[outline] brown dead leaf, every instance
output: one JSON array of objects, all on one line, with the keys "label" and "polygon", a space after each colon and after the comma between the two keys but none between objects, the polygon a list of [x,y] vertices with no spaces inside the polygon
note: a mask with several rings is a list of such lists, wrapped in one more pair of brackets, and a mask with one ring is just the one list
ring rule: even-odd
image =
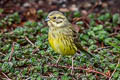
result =
[{"label": "brown dead leaf", "polygon": [[108,70],[105,74],[108,76],[112,75],[111,74],[110,70]]}]

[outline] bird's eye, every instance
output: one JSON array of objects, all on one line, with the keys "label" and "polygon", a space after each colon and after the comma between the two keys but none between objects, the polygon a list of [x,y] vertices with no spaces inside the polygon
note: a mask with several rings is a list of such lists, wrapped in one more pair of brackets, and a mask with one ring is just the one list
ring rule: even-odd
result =
[{"label": "bird's eye", "polygon": [[56,19],[56,17],[53,17],[53,19]]}]

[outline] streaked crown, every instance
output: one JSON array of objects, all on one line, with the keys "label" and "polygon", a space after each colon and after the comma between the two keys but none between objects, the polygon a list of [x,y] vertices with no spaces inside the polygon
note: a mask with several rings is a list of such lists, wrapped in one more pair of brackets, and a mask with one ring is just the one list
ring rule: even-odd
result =
[{"label": "streaked crown", "polygon": [[69,23],[67,19],[64,15],[64,14],[58,11],[53,11],[49,13],[46,20],[47,21],[49,26],[52,27],[62,27],[67,25],[67,23]]}]

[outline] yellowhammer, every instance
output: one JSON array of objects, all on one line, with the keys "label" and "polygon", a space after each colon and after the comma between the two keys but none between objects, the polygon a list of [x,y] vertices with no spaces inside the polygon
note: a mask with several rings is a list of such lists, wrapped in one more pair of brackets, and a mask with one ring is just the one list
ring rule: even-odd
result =
[{"label": "yellowhammer", "polygon": [[[54,51],[60,54],[58,61],[57,59],[57,64],[58,62],[61,57],[62,54],[62,56],[66,55],[70,55],[73,56],[75,54],[78,49],[83,52],[89,55],[90,56],[92,56],[92,54],[88,53],[85,49],[84,50],[80,44],[80,41],[78,40],[76,31],[73,29],[72,25],[68,20],[63,14],[64,13],[62,13],[58,11],[53,11],[49,13],[47,18],[46,19],[47,23],[49,27],[48,40],[50,45],[53,49]],[[72,58],[72,71],[73,69],[73,57]]]}]

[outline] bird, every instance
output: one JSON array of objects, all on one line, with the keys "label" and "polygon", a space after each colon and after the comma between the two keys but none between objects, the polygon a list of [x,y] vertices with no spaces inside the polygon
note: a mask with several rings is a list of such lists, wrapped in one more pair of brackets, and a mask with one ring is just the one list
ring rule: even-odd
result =
[{"label": "bird", "polygon": [[72,73],[74,69],[73,65],[74,61],[73,58],[74,60],[74,56],[79,49],[81,53],[82,52],[86,54],[90,57],[91,57],[94,55],[90,53],[85,49],[81,46],[80,41],[78,38],[78,34],[71,23],[69,22],[67,18],[62,12],[58,11],[51,11],[48,15],[46,19],[45,18],[45,22],[46,20],[49,27],[48,36],[48,41],[53,50],[57,53],[60,54],[60,55],[57,61],[56,60],[57,65],[62,56],[72,56],[72,68],[71,73]]}]

